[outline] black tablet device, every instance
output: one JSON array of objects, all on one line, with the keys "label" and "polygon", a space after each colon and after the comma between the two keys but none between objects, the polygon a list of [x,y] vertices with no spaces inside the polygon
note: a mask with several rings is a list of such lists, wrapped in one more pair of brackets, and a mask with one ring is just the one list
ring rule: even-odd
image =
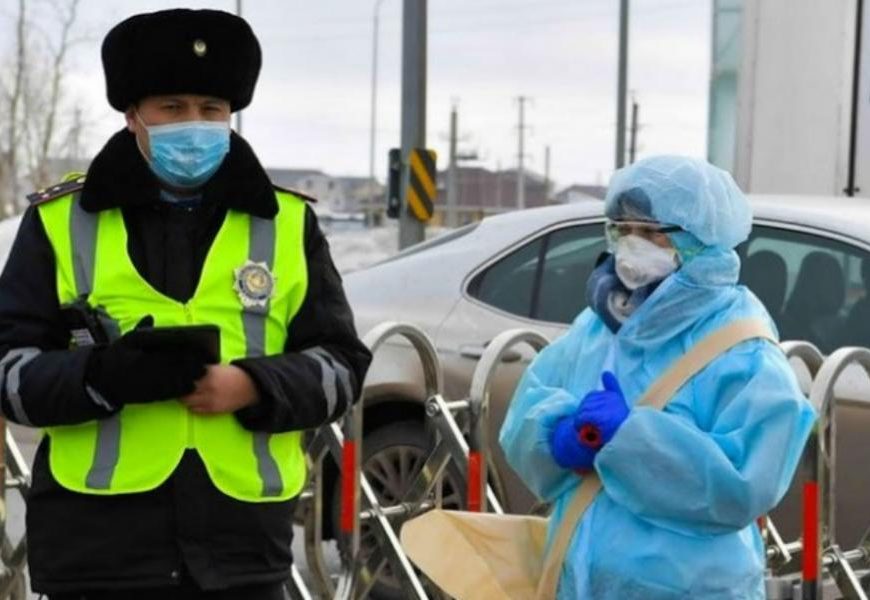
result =
[{"label": "black tablet device", "polygon": [[220,362],[220,328],[215,325],[191,325],[187,326],[157,327],[137,329],[127,334],[128,340],[131,345],[143,349],[157,349],[170,347],[175,345],[189,347],[194,347],[205,352],[209,363],[215,364]]}]

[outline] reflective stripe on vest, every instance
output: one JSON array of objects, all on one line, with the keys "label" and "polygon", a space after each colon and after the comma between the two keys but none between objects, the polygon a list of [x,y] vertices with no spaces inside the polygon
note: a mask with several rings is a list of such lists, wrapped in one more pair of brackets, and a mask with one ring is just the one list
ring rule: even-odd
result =
[{"label": "reflective stripe on vest", "polygon": [[[126,252],[126,231],[120,209],[91,214],[83,211],[74,195],[39,206],[40,215],[56,255],[59,300],[64,303],[86,294],[92,306],[102,306],[119,324],[122,332],[131,329],[145,313],[153,315],[157,326],[210,323],[221,326],[222,364],[237,358],[281,353],[287,334],[287,325],[300,307],[307,288],[303,242],[305,204],[289,194],[278,193],[279,213],[273,221],[229,211],[209,251],[195,295],[183,305],[158,293],[140,277]],[[129,405],[112,417],[80,425],[51,428],[50,468],[58,481],[67,488],[86,493],[112,494],[151,490],[170,476],[187,447],[197,449],[214,484],[226,494],[244,501],[284,500],[298,494],[304,482],[305,471],[300,432],[272,434],[244,430],[233,415],[195,415],[174,399],[163,402]],[[275,294],[264,306],[246,306],[233,288],[234,271],[248,262],[267,264],[274,277]]]},{"label": "reflective stripe on vest", "polygon": [[[283,486],[279,469],[269,450],[269,442],[271,434],[264,432],[255,432],[253,436],[253,450],[257,458],[258,471],[263,482],[262,496],[267,497],[280,496]],[[275,243],[275,221],[256,217],[250,217],[250,235],[249,260],[256,263],[273,264]],[[270,301],[264,307],[246,307],[243,312],[243,326],[245,331],[246,353],[249,357],[265,356],[266,321],[264,316],[268,313]]]}]

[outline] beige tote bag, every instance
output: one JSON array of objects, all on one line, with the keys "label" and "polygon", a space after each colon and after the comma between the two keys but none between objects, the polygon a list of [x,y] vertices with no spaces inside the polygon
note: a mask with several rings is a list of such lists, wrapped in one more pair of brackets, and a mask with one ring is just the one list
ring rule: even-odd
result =
[{"label": "beige tote bag", "polygon": [[[601,488],[600,478],[593,472],[583,478],[569,506],[561,527],[556,533],[549,552],[545,554],[545,547],[548,519],[542,517],[470,512],[435,509],[406,522],[401,531],[401,543],[407,555],[439,587],[458,600],[555,600],[561,568],[572,537],[584,513]],[[662,409],[680,388],[717,357],[743,341],[759,338],[777,342],[765,323],[755,318],[733,322],[703,339],[652,384],[637,404]]]}]

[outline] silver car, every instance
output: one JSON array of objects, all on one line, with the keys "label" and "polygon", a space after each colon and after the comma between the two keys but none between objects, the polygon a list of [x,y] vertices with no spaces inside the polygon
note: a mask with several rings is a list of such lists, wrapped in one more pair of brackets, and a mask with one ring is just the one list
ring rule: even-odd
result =
[{"label": "silver car", "polygon": [[[361,334],[387,319],[405,321],[420,326],[433,339],[443,363],[446,398],[453,400],[467,397],[473,372],[486,345],[499,333],[510,328],[531,328],[554,340],[586,306],[585,283],[601,253],[605,251],[603,202],[591,201],[510,213],[486,219],[411,248],[382,263],[347,275],[344,282]],[[783,339],[810,340],[826,353],[844,345],[870,345],[870,202],[842,197],[752,196],[756,222],[750,239],[738,249],[742,262],[742,279],[765,304],[779,326]],[[426,453],[428,439],[423,423],[424,393],[420,365],[408,346],[397,339],[377,354],[365,386],[366,454],[364,468],[386,501],[399,499]],[[870,498],[870,473],[862,466],[870,463],[870,444],[865,441],[870,428],[870,413],[861,407],[870,399],[870,386],[860,381],[840,421],[840,451],[838,540],[850,548],[870,522],[866,507]],[[490,440],[496,440],[512,391],[532,356],[531,349],[518,347],[501,369],[492,398]],[[510,512],[527,512],[536,500],[507,465],[496,446],[494,482]],[[797,538],[799,528],[799,495],[793,489],[775,514],[787,539]],[[448,501],[460,503],[463,494],[459,475],[448,473]]]}]

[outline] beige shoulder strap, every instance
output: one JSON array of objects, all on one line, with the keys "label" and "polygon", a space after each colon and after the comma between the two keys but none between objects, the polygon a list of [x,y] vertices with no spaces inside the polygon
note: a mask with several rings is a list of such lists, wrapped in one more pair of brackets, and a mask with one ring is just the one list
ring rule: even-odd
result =
[{"label": "beige shoulder strap", "polygon": [[[636,405],[644,405],[661,410],[673,396],[693,377],[719,356],[742,342],[752,339],[765,339],[777,344],[776,339],[763,321],[756,319],[746,319],[734,322],[714,332],[695,345],[690,351],[678,360],[658,379],[650,386]],[[536,596],[536,600],[553,600],[556,596],[562,564],[572,537],[584,513],[602,487],[599,477],[594,471],[584,477],[567,510],[562,525],[556,534],[547,556]]]}]

